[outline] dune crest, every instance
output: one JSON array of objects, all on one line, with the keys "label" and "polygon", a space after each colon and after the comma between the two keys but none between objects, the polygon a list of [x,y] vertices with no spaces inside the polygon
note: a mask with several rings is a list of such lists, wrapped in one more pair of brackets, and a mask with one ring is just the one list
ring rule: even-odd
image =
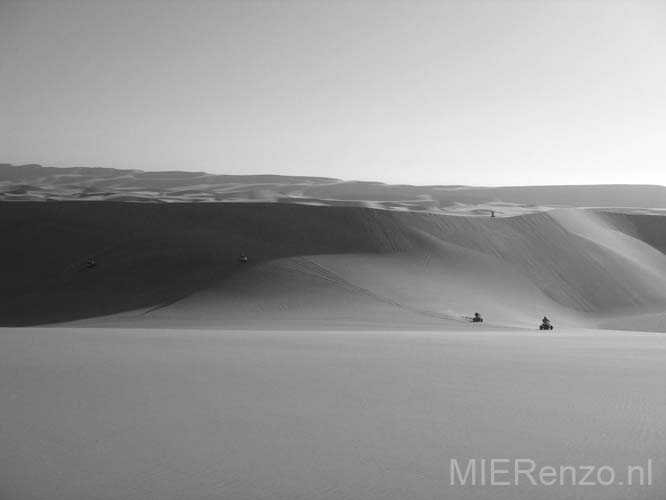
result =
[{"label": "dune crest", "polygon": [[[2,326],[81,321],[88,324],[214,328],[403,328],[437,329],[465,325],[475,311],[483,312],[489,325],[534,328],[545,313],[562,326],[625,328],[627,314],[637,315],[631,329],[663,329],[654,316],[666,307],[666,243],[661,236],[666,228],[666,217],[610,210],[559,209],[510,217],[466,217],[410,211],[391,211],[349,206],[318,206],[277,203],[213,203],[169,204],[96,202],[92,211],[88,202],[4,203],[0,212],[0,227],[6,238],[2,249],[1,272],[6,278],[0,288],[0,319]],[[99,265],[89,270],[85,264],[92,256]],[[237,261],[242,252],[250,258],[247,264]]]}]

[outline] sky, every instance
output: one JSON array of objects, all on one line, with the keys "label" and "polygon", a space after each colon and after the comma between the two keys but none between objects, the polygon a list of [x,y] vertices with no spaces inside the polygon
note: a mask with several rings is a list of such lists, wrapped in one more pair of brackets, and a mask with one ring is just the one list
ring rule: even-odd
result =
[{"label": "sky", "polygon": [[273,173],[414,184],[525,185],[625,183],[666,185],[666,1],[567,0],[406,1],[326,0],[203,1],[199,0],[0,0],[0,163],[38,163],[49,166],[95,166],[149,170],[184,170],[231,174]]}]

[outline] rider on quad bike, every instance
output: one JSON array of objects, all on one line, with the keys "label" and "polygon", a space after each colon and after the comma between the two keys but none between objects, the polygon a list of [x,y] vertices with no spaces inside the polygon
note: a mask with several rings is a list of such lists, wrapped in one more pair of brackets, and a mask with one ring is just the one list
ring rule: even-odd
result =
[{"label": "rider on quad bike", "polygon": [[472,322],[483,322],[483,318],[481,316],[478,312],[475,312],[474,315],[473,319],[472,317]]},{"label": "rider on quad bike", "polygon": [[550,321],[545,315],[542,320],[542,323],[539,328],[541,329],[539,330],[553,330],[553,326]]}]

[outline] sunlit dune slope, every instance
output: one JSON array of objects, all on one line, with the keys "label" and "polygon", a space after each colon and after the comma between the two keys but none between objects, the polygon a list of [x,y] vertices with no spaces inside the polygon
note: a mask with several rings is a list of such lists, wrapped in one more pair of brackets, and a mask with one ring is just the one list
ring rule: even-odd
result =
[{"label": "sunlit dune slope", "polygon": [[[358,208],[261,203],[189,204],[142,204],[99,202],[23,203],[1,204],[0,226],[4,239],[1,251],[0,321],[2,325],[28,325],[96,318],[90,321],[159,326],[284,328],[391,327],[437,328],[464,323],[475,310],[483,313],[490,324],[533,327],[544,313],[563,325],[595,326],[601,321],[612,328],[615,315],[657,313],[666,306],[666,256],[662,253],[666,220],[663,216],[567,209],[497,219]],[[86,269],[86,260],[92,257],[98,262],[97,268]],[[242,252],[250,258],[246,265],[237,260]]]}]

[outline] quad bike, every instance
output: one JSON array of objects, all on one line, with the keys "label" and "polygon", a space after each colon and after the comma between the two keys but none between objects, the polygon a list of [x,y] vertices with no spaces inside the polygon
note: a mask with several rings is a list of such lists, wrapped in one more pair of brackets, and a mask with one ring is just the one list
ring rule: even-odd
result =
[{"label": "quad bike", "polygon": [[542,322],[542,323],[539,327],[540,330],[553,330],[553,325],[548,322]]},{"label": "quad bike", "polygon": [[472,318],[472,322],[483,322],[483,318],[479,315],[477,314]]},{"label": "quad bike", "polygon": [[241,255],[239,258],[239,262],[243,263],[247,263],[248,262],[248,258],[244,255]]}]

